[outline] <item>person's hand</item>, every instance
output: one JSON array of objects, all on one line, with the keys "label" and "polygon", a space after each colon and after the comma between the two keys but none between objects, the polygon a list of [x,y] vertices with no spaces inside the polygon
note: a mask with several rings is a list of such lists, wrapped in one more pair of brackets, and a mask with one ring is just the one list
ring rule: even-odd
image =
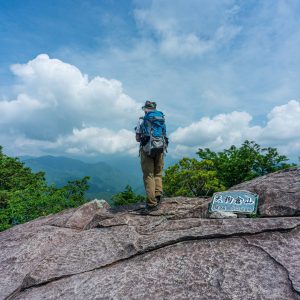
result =
[{"label": "person's hand", "polygon": [[136,141],[139,142],[141,141],[141,134],[136,133]]}]

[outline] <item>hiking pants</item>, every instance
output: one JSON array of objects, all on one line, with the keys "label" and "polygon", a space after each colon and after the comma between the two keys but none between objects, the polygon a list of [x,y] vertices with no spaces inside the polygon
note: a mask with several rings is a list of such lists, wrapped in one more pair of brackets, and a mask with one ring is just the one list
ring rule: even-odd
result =
[{"label": "hiking pants", "polygon": [[146,193],[147,197],[147,204],[150,206],[156,206],[157,204],[155,197],[162,194],[162,181],[163,163],[164,153],[157,154],[154,158],[150,157],[141,149],[140,153],[141,159],[141,164],[143,175],[143,179]]}]

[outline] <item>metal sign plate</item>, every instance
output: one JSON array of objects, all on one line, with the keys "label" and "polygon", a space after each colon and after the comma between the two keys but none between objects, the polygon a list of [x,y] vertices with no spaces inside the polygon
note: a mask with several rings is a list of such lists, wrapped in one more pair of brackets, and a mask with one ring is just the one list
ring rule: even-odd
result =
[{"label": "metal sign plate", "polygon": [[246,214],[256,214],[257,210],[258,202],[258,195],[247,191],[239,190],[232,191],[218,192],[213,194],[212,202],[211,203],[209,209],[210,212],[232,212]]}]

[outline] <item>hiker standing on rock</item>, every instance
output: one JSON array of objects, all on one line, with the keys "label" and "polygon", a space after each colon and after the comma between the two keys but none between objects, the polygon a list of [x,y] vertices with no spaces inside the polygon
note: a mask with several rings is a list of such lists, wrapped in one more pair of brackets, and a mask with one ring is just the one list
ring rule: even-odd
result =
[{"label": "hiker standing on rock", "polygon": [[137,127],[135,128],[136,134],[136,141],[140,143],[140,148],[141,166],[143,174],[143,179],[147,197],[146,207],[143,212],[146,214],[157,209],[162,197],[162,193],[163,189],[162,184],[162,176],[164,160],[164,155],[167,149],[168,141],[166,134],[166,128],[164,114],[156,109],[156,103],[152,101],[146,101],[144,106],[142,108],[145,114],[144,117],[140,117]]}]

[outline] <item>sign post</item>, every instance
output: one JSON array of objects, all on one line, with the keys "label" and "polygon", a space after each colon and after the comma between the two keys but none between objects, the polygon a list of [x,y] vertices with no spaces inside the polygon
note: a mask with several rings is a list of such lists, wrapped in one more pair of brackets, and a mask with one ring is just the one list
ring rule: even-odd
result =
[{"label": "sign post", "polygon": [[213,194],[213,198],[209,208],[209,212],[229,212],[245,214],[257,214],[258,199],[258,195],[248,191],[240,190],[235,191],[231,191],[219,192]]}]

